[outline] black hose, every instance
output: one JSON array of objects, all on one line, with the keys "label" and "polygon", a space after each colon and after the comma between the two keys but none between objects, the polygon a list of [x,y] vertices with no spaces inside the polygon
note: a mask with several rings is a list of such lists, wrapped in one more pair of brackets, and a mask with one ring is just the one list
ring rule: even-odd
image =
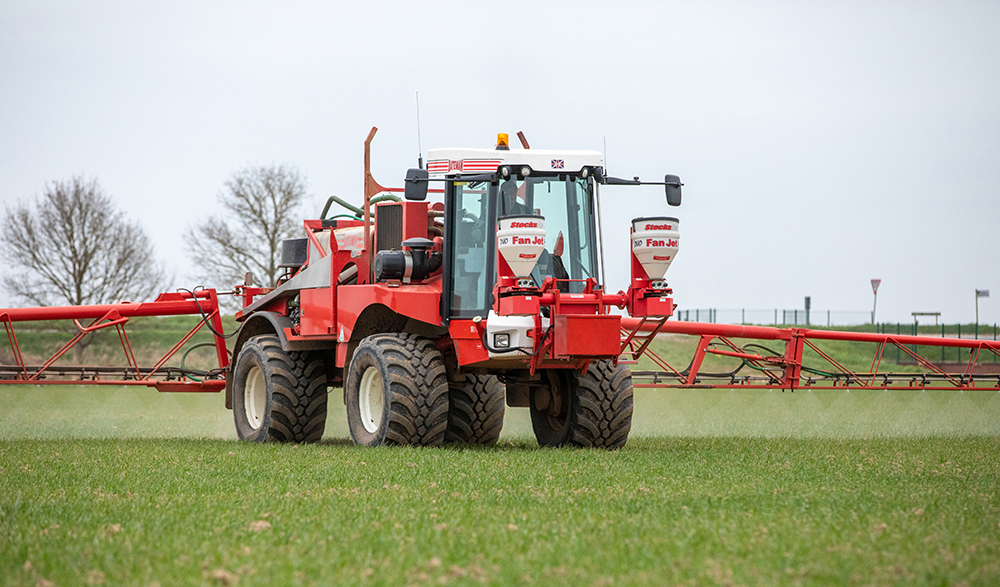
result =
[{"label": "black hose", "polygon": [[[712,378],[734,377],[743,367],[746,363],[744,362],[731,372],[719,373],[704,372],[700,371],[698,373],[698,377],[702,376]],[[683,376],[688,375],[695,359],[693,357],[687,368],[686,368],[678,373]]]},{"label": "black hose", "polygon": [[[841,374],[823,371],[818,369],[807,367],[803,365],[800,370],[810,373],[826,377],[837,377],[844,376],[847,374]],[[742,347],[744,351],[749,348],[756,348],[767,352],[774,356],[779,356],[780,354],[772,349],[756,343],[750,343]],[[764,371],[764,369],[751,365],[751,367],[760,371]]]},{"label": "black hose", "polygon": [[[182,355],[180,368],[181,372],[186,371],[185,365],[187,356],[196,349],[208,346],[215,347],[215,343],[211,342],[202,342],[194,345],[188,348],[184,354]],[[201,382],[203,380],[193,375],[188,374],[187,377],[195,381]],[[212,371],[208,371],[206,376],[210,376]]]},{"label": "black hose", "polygon": [[[225,340],[230,338],[238,333],[238,330],[235,331],[227,335],[217,332],[209,321],[209,317],[207,316],[194,292],[184,288],[178,288],[178,291],[189,293],[192,297],[196,304],[202,317],[204,323],[213,334],[217,337]],[[201,286],[197,286],[194,291],[199,291],[205,289]]]}]

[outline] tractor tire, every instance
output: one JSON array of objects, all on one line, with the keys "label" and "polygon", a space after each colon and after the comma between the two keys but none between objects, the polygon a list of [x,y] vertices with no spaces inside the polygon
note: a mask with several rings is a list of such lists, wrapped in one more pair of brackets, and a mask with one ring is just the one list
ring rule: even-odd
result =
[{"label": "tractor tire", "polygon": [[324,361],[315,353],[282,350],[279,339],[272,335],[259,335],[248,340],[241,349],[234,369],[233,392],[234,418],[239,439],[251,442],[285,442],[308,443],[319,441],[324,433],[327,411],[327,379]]},{"label": "tractor tire", "polygon": [[466,374],[464,383],[460,385],[451,385],[449,393],[449,403],[448,424],[445,441],[451,443],[462,443],[486,445],[494,445],[497,441],[502,430],[505,408],[505,399],[504,386],[496,376]]},{"label": "tractor tire", "polygon": [[618,449],[625,445],[630,431],[633,408],[633,392],[630,370],[625,365],[614,366],[611,361],[591,361],[586,373],[582,375],[572,372],[549,372],[550,384],[548,389],[532,389],[530,407],[532,426],[540,446],[562,446]]},{"label": "tractor tire", "polygon": [[415,334],[376,334],[363,339],[356,349],[350,364],[345,385],[345,396],[350,434],[355,443],[366,446],[393,445],[439,446],[443,443],[448,423],[448,382],[444,360],[440,352],[430,339]]}]

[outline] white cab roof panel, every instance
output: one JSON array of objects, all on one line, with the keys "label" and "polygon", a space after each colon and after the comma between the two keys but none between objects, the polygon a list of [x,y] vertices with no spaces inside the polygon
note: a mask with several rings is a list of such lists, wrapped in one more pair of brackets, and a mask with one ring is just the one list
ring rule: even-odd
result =
[{"label": "white cab roof panel", "polygon": [[427,170],[430,175],[452,175],[462,173],[492,173],[501,165],[526,165],[536,172],[551,172],[556,171],[577,172],[586,166],[603,166],[603,155],[596,151],[572,150],[514,149],[507,150],[456,148],[429,149],[427,156]]}]

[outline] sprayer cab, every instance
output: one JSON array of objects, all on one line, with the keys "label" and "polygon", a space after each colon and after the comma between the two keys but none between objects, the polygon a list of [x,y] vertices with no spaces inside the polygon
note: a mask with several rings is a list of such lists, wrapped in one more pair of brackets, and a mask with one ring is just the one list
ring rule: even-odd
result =
[{"label": "sprayer cab", "polygon": [[[597,224],[599,190],[602,185],[663,185],[669,205],[680,205],[682,184],[677,176],[667,175],[662,183],[607,177],[602,154],[595,151],[567,151],[511,148],[505,136],[500,135],[495,149],[436,149],[428,152],[427,170],[409,170],[406,180],[408,199],[422,199],[427,181],[445,182],[445,262],[442,313],[445,318],[488,318],[491,311],[497,315],[528,315],[546,312],[540,301],[542,292],[582,296],[603,289],[602,256]],[[678,242],[676,219],[642,224],[638,218],[632,225],[632,277],[627,294],[622,291],[620,305],[611,297],[587,306],[587,311],[604,312],[608,303],[626,308],[634,315],[671,315],[672,307],[663,275],[675,255]],[[669,229],[645,227],[649,227],[670,225]]]}]

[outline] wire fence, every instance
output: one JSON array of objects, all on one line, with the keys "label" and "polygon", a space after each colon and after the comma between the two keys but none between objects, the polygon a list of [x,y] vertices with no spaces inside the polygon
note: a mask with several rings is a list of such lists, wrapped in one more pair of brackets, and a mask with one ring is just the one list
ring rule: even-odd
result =
[{"label": "wire fence", "polygon": [[790,310],[782,309],[709,309],[680,309],[675,312],[675,319],[682,321],[688,321],[733,324],[781,325],[808,326],[854,326],[872,323],[872,312],[860,311],[811,310],[797,309]]},{"label": "wire fence", "polygon": [[[989,325],[983,324],[919,325],[915,323],[880,323],[875,326],[875,332],[883,334],[891,334],[931,336],[997,341],[1000,331],[997,324]],[[970,349],[950,347],[917,347],[913,345],[907,345],[910,350],[930,360],[945,363],[963,364],[970,360]],[[917,362],[897,346],[894,350],[896,355],[896,362],[904,364]],[[999,359],[995,353],[984,353],[978,357],[978,361],[997,363]],[[893,349],[887,349],[887,354]]]}]

